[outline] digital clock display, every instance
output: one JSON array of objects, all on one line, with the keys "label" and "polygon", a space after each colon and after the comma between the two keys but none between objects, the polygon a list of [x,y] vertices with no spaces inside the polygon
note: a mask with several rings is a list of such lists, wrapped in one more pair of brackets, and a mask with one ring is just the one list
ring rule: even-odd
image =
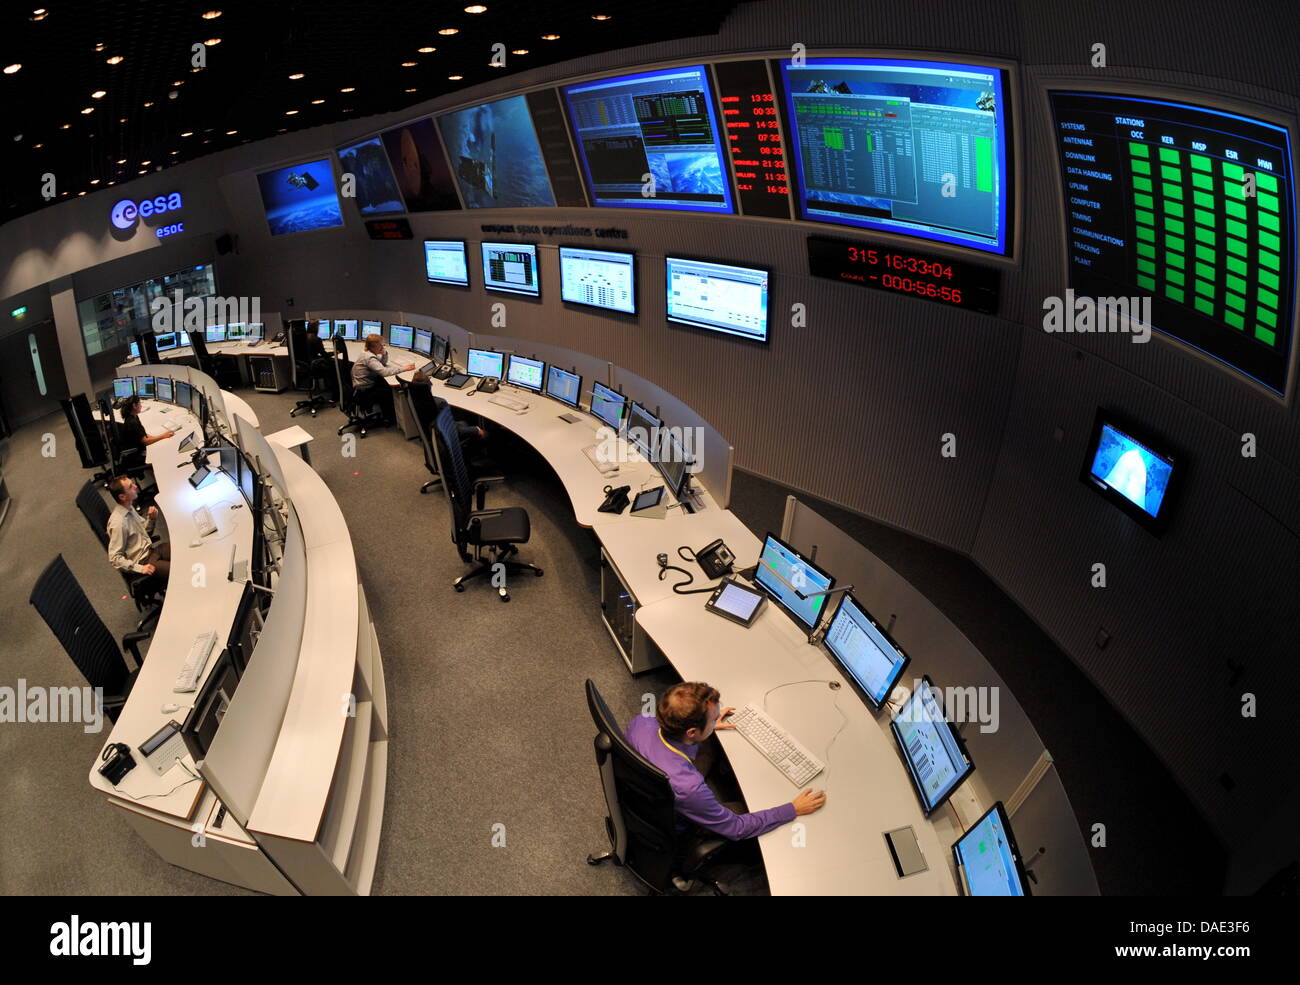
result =
[{"label": "digital clock display", "polygon": [[938,256],[891,248],[872,243],[858,242],[821,237],[808,237],[809,268],[812,275],[933,301],[942,304],[992,314],[997,312],[1000,276],[998,271]]},{"label": "digital clock display", "polygon": [[408,219],[404,218],[396,219],[374,219],[365,221],[365,225],[370,238],[374,240],[408,240],[413,238],[412,230]]},{"label": "digital clock display", "polygon": [[716,63],[715,68],[722,111],[723,125],[736,182],[740,211],[745,215],[790,219],[789,190],[783,144],[778,119],[778,111],[766,63],[759,60]]}]

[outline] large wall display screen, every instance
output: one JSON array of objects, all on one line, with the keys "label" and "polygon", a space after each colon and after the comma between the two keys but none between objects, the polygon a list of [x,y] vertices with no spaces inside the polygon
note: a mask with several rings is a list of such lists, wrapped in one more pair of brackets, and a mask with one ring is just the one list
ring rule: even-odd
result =
[{"label": "large wall display screen", "polygon": [[1070,287],[1082,297],[1137,300],[1139,312],[1149,298],[1150,327],[1187,343],[1281,394],[1285,394],[1292,342],[1296,253],[1292,156],[1288,132],[1279,126],[1231,113],[1174,102],[1101,94],[1057,91],[1050,93],[1064,192]]},{"label": "large wall display screen", "polygon": [[356,206],[363,216],[380,215],[405,211],[405,207],[391,170],[381,139],[374,137],[355,144],[343,147],[338,150],[341,174],[353,176]]},{"label": "large wall display screen", "polygon": [[801,215],[807,219],[905,234],[1005,255],[1009,248],[1008,89],[1005,71],[987,66],[892,59],[808,59],[799,67],[786,60],[781,63],[791,149],[799,182]]},{"label": "large wall display screen", "polygon": [[260,173],[258,180],[267,219],[272,236],[339,226],[344,222],[335,187],[331,161],[325,159]]},{"label": "large wall display screen", "polygon": [[615,77],[568,86],[563,89],[588,184],[593,206],[673,209],[728,213],[733,211],[731,188],[724,174],[722,139],[706,69],[700,65]]},{"label": "large wall display screen", "polygon": [[466,208],[503,208],[550,207],[556,205],[537,136],[525,96],[514,97],[474,106],[440,117],[438,122]]},{"label": "large wall display screen", "polygon": [[426,118],[386,131],[382,137],[398,187],[410,212],[459,210],[460,204],[433,121]]}]

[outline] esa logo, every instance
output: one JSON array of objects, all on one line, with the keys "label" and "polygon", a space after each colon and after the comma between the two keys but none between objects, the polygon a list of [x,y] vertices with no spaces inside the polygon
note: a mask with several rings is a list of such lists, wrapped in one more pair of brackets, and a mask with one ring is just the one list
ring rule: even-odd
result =
[{"label": "esa logo", "polygon": [[130,199],[122,199],[114,205],[110,217],[114,226],[122,230],[130,229],[136,225],[138,219],[182,209],[182,198],[179,192],[174,192],[168,195],[162,195],[142,201],[138,204]]}]

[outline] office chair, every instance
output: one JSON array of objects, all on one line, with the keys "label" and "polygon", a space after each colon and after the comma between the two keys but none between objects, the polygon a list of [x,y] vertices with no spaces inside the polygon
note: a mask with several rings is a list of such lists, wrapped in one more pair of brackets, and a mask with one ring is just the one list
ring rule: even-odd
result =
[{"label": "office chair", "polygon": [[234,389],[243,385],[243,379],[239,369],[238,356],[223,354],[209,354],[204,331],[190,333],[190,344],[200,371],[212,378],[221,389]]},{"label": "office chair", "polygon": [[368,429],[381,423],[382,415],[378,407],[362,408],[358,403],[356,393],[352,384],[352,365],[348,358],[346,344],[340,335],[333,339],[335,354],[333,362],[338,390],[338,406],[347,418],[347,423],[338,429],[337,433],[341,435],[354,428],[358,428],[360,437],[365,438]]},{"label": "office chair", "polygon": [[[463,561],[476,563],[476,568],[452,582],[457,592],[464,592],[464,582],[474,578],[491,575],[496,565],[501,564],[509,573],[533,572],[538,578],[544,574],[542,569],[531,564],[507,560],[518,552],[517,544],[528,542],[530,534],[529,514],[519,506],[487,511],[484,506],[487,485],[501,477],[482,477],[472,480],[464,459],[455,422],[450,406],[444,406],[435,417],[432,437],[438,470],[448,501],[452,527],[452,538]],[[497,588],[502,601],[509,601],[510,597],[507,587],[503,585]],[[483,556],[485,546],[490,551],[490,559]],[[471,545],[474,549],[472,556],[468,549]]]},{"label": "office chair", "polygon": [[730,844],[726,839],[698,830],[678,833],[674,793],[666,774],[642,757],[629,743],[592,680],[586,680],[585,687],[588,706],[596,729],[595,753],[609,813],[605,820],[611,848],[602,854],[587,856],[588,865],[596,866],[611,858],[618,866],[624,866],[654,894],[680,893],[673,879],[697,879],[710,886],[716,895],[726,895],[716,882],[702,875],[702,867]]},{"label": "office chair", "polygon": [[[60,553],[39,576],[28,601],[35,607],[91,687],[103,688],[105,713],[114,723],[129,694],[143,662],[138,644],[149,636],[138,632],[125,635],[119,647],[95,611]],[[136,663],[135,671],[128,670],[122,648],[131,651]]]},{"label": "office chair", "polygon": [[[425,493],[441,482],[432,433],[432,428],[437,415],[447,402],[434,394],[431,385],[412,382],[403,387],[408,407],[419,432],[423,450],[425,467],[433,477],[422,485],[420,492]],[[492,460],[483,455],[468,459],[467,466],[472,480],[488,482],[504,481]],[[462,442],[462,457],[468,454]]]},{"label": "office chair", "polygon": [[288,341],[293,368],[293,381],[296,389],[308,389],[308,399],[297,401],[290,413],[291,418],[304,411],[309,411],[313,419],[320,407],[331,406],[336,401],[327,381],[331,378],[330,361],[318,336],[307,332],[306,323],[300,321],[289,323]]},{"label": "office chair", "polygon": [[[129,594],[143,617],[137,625],[137,632],[144,632],[146,627],[155,622],[161,613],[162,597],[165,593],[165,586],[157,575],[146,575],[123,570],[119,570]],[[76,496],[77,505],[98,539],[106,555],[109,543],[107,528],[112,509],[100,487],[96,483],[87,481]]]},{"label": "office chair", "polygon": [[136,480],[140,486],[140,495],[138,501],[142,506],[152,505],[158,492],[156,484],[147,478],[151,471],[144,449],[123,447],[121,433],[123,425],[116,420],[113,405],[100,403],[100,412],[107,455],[106,467],[91,478],[96,482],[106,482],[117,475],[127,475]]}]

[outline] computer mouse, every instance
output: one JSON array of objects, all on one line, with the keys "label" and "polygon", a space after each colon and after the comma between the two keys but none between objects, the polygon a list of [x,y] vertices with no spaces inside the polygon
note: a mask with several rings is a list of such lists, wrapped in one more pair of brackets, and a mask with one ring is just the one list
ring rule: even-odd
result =
[{"label": "computer mouse", "polygon": [[164,714],[170,714],[179,710],[179,705],[172,703],[161,705],[160,712]]}]

